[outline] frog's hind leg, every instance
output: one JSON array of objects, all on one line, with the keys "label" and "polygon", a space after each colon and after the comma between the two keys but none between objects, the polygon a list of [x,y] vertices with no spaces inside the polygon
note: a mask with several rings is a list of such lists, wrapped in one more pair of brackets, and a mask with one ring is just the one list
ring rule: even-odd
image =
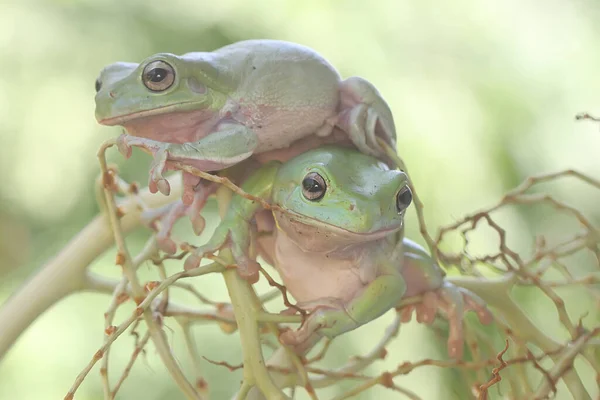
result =
[{"label": "frog's hind leg", "polygon": [[345,130],[355,145],[361,152],[377,157],[385,156],[385,151],[377,141],[378,135],[395,149],[396,143],[396,135],[393,115],[388,105],[377,89],[368,81],[359,77],[350,77],[340,83],[340,105],[336,125]]}]

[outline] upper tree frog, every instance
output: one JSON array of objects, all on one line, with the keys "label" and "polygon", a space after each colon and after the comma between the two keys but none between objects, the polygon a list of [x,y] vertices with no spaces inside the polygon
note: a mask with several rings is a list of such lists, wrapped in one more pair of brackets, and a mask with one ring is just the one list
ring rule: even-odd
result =
[{"label": "upper tree frog", "polygon": [[[131,153],[131,146],[138,146],[154,156],[150,172],[150,191],[168,194],[171,190],[162,173],[171,167],[169,161],[178,160],[207,171],[216,171],[233,165],[255,154],[288,147],[294,142],[312,135],[328,136],[335,126],[345,131],[359,151],[386,159],[376,139],[378,135],[395,148],[396,135],[392,114],[387,104],[375,87],[364,79],[355,76],[342,80],[336,69],[312,49],[298,44],[275,40],[247,40],[228,45],[212,52],[193,52],[179,56],[168,53],[156,54],[139,63],[118,62],[105,67],[96,81],[96,118],[103,125],[122,125],[127,133],[119,137],[119,149],[127,158]],[[198,179],[185,173],[183,203],[190,206],[194,200]]]},{"label": "upper tree frog", "polygon": [[432,323],[438,309],[445,311],[450,323],[448,350],[451,357],[461,357],[463,349],[463,314],[469,310],[476,311],[482,323],[488,323],[493,319],[482,300],[474,294],[444,280],[445,275],[422,247],[403,237],[403,221],[405,212],[413,198],[407,183],[407,176],[399,170],[391,170],[381,161],[351,149],[327,146],[302,154],[283,164],[274,161],[266,164],[245,181],[243,189],[270,202],[276,207],[272,213],[265,213],[259,203],[234,195],[227,213],[210,240],[196,250],[196,255],[186,261],[188,267],[196,265],[199,257],[227,245],[231,248],[239,268],[247,268],[253,261],[251,241],[255,229],[270,231],[268,216],[274,217],[275,227],[273,235],[261,236],[256,243],[259,253],[277,269],[286,287],[303,308],[312,311],[299,330],[285,332],[280,340],[291,345],[301,345],[315,333],[333,337],[356,328],[382,315],[405,297],[423,295],[422,301],[403,310],[403,321],[409,320],[414,309],[419,322]]}]

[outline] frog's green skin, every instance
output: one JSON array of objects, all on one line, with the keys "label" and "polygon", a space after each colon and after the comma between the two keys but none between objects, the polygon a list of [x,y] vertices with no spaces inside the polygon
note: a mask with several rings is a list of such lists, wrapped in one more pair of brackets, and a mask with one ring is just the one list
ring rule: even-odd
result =
[{"label": "frog's green skin", "polygon": [[[342,129],[360,151],[385,159],[385,153],[375,138],[379,136],[395,148],[396,135],[392,114],[387,104],[374,86],[362,78],[354,77],[342,80],[336,69],[312,49],[295,43],[273,40],[249,40],[235,43],[211,52],[194,52],[179,56],[167,53],[156,54],[139,63],[118,62],[104,68],[96,82],[96,118],[103,125],[122,125],[127,133],[118,138],[119,150],[129,157],[132,145],[139,147],[155,156],[150,171],[150,190],[169,194],[170,188],[162,173],[171,168],[170,161],[181,161],[205,171],[217,171],[236,164],[252,155],[289,147],[293,143],[313,135],[322,137],[330,135],[334,127]],[[192,204],[198,178],[184,177],[184,204]]]},{"label": "frog's green skin", "polygon": [[[285,332],[280,339],[288,344],[302,346],[316,333],[333,337],[356,328],[380,316],[406,297],[423,295],[423,301],[403,310],[403,320],[408,321],[414,309],[419,322],[432,323],[438,309],[445,311],[450,323],[448,350],[451,357],[461,357],[463,346],[462,319],[465,311],[475,310],[483,324],[492,320],[482,300],[471,293],[445,281],[443,272],[431,259],[422,247],[402,237],[404,213],[411,201],[406,174],[397,170],[392,170],[376,159],[353,150],[327,146],[300,155],[284,164],[273,162],[265,165],[245,181],[243,189],[270,202],[278,208],[272,212],[276,225],[275,234],[258,240],[259,253],[276,267],[285,285],[301,307],[313,311],[299,330]],[[185,261],[187,268],[195,266],[199,256],[216,250],[226,244],[230,246],[240,268],[246,271],[255,262],[250,254],[252,218],[263,216],[261,205],[236,195],[225,217],[207,244],[198,249],[196,256]],[[309,201],[303,182],[307,176],[313,177],[316,171],[327,186],[321,199]]]}]

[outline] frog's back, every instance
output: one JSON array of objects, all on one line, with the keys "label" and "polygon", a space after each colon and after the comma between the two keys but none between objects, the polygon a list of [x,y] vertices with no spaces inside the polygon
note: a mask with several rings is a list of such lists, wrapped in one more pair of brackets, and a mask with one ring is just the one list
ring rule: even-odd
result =
[{"label": "frog's back", "polygon": [[311,48],[298,44],[284,41],[272,40],[248,40],[235,43],[216,50],[213,54],[213,62],[219,64],[219,70],[227,70],[236,75],[239,86],[237,91],[241,96],[246,98],[250,95],[262,100],[268,100],[268,104],[285,106],[304,105],[313,105],[328,106],[339,101],[339,83],[341,78],[337,70],[323,57]]},{"label": "frog's back", "polygon": [[338,74],[336,70],[327,60],[314,50],[306,46],[296,43],[278,40],[264,39],[255,39],[237,42],[220,48],[213,52],[217,58],[222,59],[230,64],[238,62],[242,64],[252,61],[257,69],[266,66],[273,64],[302,63],[302,64],[311,63],[319,64],[329,70],[337,76]]},{"label": "frog's back", "polygon": [[221,48],[211,53],[212,61],[219,71],[237,83],[235,91],[229,95],[231,102],[240,106],[239,114],[233,117],[240,120],[252,114],[252,121],[245,121],[246,125],[252,127],[259,135],[262,141],[257,152],[287,147],[293,142],[314,133],[322,127],[327,119],[336,115],[340,99],[339,87],[340,75],[332,65],[315,51],[305,46],[284,41],[272,40],[248,40],[235,43]]}]

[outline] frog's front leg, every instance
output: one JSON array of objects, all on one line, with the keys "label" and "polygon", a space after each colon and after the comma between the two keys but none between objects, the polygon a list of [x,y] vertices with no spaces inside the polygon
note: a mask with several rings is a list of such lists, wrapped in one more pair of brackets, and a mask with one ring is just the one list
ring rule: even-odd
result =
[{"label": "frog's front leg", "polygon": [[396,145],[396,135],[393,115],[388,105],[379,92],[371,83],[361,77],[350,77],[340,83],[340,103],[339,112],[335,124],[347,132],[355,146],[362,152],[377,157],[385,157],[385,152],[377,142],[378,136],[386,141],[394,149]]},{"label": "frog's front leg", "polygon": [[131,147],[139,147],[153,155],[154,159],[150,168],[149,190],[153,193],[158,191],[167,196],[170,192],[170,185],[163,175],[167,169],[167,161],[182,161],[205,171],[217,171],[236,164],[251,156],[259,143],[256,133],[242,124],[234,122],[226,122],[218,125],[216,130],[210,133],[196,142],[190,143],[167,143],[125,134],[120,136],[117,143],[120,152],[127,158],[131,155]]},{"label": "frog's front leg", "polygon": [[355,329],[379,317],[392,308],[400,301],[406,290],[406,284],[402,276],[395,274],[379,276],[365,287],[363,291],[346,304],[330,299],[323,299],[322,303],[313,310],[300,328],[295,331],[286,331],[280,336],[280,340],[285,344],[297,346],[309,339],[315,332],[331,338]]},{"label": "frog's front leg", "polygon": [[[255,214],[262,209],[262,205],[256,201],[237,195],[232,200],[226,214],[207,243],[195,249],[185,261],[185,268],[190,269],[198,267],[202,258],[207,254],[212,253],[226,246],[230,248],[234,259],[237,264],[240,275],[253,283],[258,280],[259,265],[250,253],[250,248],[253,231],[252,220]],[[270,199],[274,179],[281,163],[273,161],[262,166],[243,183],[242,189],[253,196],[266,200]]]}]

